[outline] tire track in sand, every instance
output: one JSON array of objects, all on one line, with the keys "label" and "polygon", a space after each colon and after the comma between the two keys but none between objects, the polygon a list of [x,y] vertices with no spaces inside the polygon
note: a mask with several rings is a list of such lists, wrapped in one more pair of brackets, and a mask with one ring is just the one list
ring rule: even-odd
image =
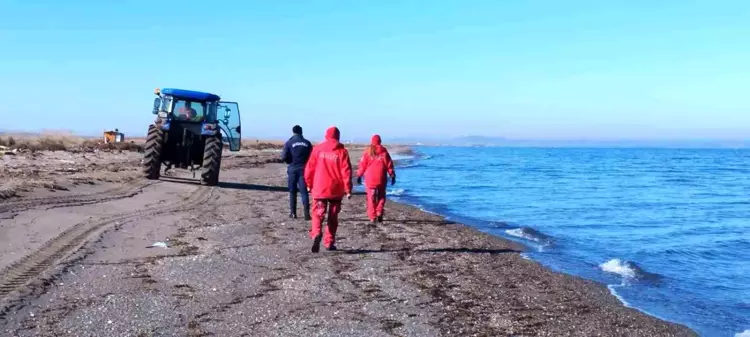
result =
[{"label": "tire track in sand", "polygon": [[77,194],[71,195],[28,198],[0,203],[0,214],[5,213],[15,213],[41,207],[48,209],[62,207],[66,207],[79,206],[104,202],[131,197],[140,193],[142,189],[153,184],[159,183],[161,181],[150,181],[144,182],[140,180],[136,180],[121,185],[117,187],[98,192],[87,194]]},{"label": "tire track in sand", "polygon": [[[197,187],[189,197],[170,204],[133,211],[116,214],[96,219],[92,219],[79,223],[42,245],[41,248],[0,271],[0,305],[4,301],[9,294],[23,287],[35,279],[41,274],[54,266],[80,249],[93,237],[102,233],[112,225],[141,218],[179,211],[192,208],[210,200],[215,188],[211,187]],[[3,315],[2,304],[0,306],[0,318]]]}]

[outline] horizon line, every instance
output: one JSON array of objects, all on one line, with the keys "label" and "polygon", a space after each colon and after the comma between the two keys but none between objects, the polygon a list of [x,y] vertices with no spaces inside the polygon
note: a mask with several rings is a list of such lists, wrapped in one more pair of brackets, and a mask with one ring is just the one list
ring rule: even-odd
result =
[{"label": "horizon line", "polygon": [[[473,142],[471,141],[496,143],[499,142],[593,142],[606,143],[629,142],[750,142],[750,137],[746,138],[725,138],[697,137],[693,138],[687,137],[661,138],[629,138],[625,137],[621,138],[520,138],[501,136],[478,135],[450,136],[413,136],[405,135],[387,137],[396,140],[403,140],[411,142],[439,142],[454,141]],[[0,136],[69,136],[91,138],[102,136],[87,132],[78,132],[70,130],[58,129],[44,129],[39,131],[17,130],[0,130]],[[276,140],[285,139],[290,136],[285,135],[277,135],[273,136],[247,137],[241,137],[242,140]],[[346,137],[350,139],[369,139],[370,135],[364,136]],[[141,138],[146,136],[145,133],[141,135],[132,135],[128,138]]]}]

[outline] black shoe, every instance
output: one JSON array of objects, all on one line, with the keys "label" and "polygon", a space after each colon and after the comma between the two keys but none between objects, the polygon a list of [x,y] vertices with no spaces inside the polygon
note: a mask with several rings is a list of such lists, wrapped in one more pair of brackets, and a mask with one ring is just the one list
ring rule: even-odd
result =
[{"label": "black shoe", "polygon": [[304,219],[307,221],[313,220],[312,219],[309,213],[307,213],[304,215]]},{"label": "black shoe", "polygon": [[328,247],[325,248],[329,251],[336,251],[337,249],[338,248],[334,245],[332,245]]},{"label": "black shoe", "polygon": [[383,221],[383,217],[382,215],[377,217],[377,222],[382,223]]},{"label": "black shoe", "polygon": [[292,219],[297,219],[297,215],[292,213],[288,216]]},{"label": "black shoe", "polygon": [[313,243],[311,250],[312,253],[318,253],[320,250],[320,245],[322,237],[323,236],[319,235],[318,236],[314,238]]}]

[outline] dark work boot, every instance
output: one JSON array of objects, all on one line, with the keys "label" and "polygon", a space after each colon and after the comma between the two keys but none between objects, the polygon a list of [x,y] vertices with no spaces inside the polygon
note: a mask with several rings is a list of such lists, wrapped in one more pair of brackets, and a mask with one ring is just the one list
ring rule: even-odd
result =
[{"label": "dark work boot", "polygon": [[290,213],[289,217],[292,219],[297,219],[297,215],[293,213]]},{"label": "dark work boot", "polygon": [[335,251],[337,250],[337,246],[336,248],[335,244],[333,244],[328,247],[325,248],[329,251]]},{"label": "dark work boot", "polygon": [[377,222],[382,223],[383,221],[383,216],[381,215],[377,217]]},{"label": "dark work boot", "polygon": [[312,220],[309,210],[306,210],[304,213],[304,218],[307,222],[308,221]]},{"label": "dark work boot", "polygon": [[314,238],[313,243],[311,250],[312,253],[318,253],[320,250],[320,245],[322,237],[322,235],[319,235]]}]

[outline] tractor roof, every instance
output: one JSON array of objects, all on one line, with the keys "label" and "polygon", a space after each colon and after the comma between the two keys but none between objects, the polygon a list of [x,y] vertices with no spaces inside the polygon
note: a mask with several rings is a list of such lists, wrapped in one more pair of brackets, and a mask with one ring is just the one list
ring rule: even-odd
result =
[{"label": "tractor roof", "polygon": [[174,97],[188,100],[201,101],[219,101],[220,97],[217,95],[209,93],[196,91],[180,89],[169,88],[161,89],[161,93],[165,95],[169,95]]}]

